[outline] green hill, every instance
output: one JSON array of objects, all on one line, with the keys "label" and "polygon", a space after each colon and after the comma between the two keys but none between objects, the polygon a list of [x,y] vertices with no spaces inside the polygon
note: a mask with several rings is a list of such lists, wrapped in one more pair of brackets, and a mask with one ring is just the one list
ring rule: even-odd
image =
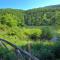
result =
[{"label": "green hill", "polygon": [[[16,46],[21,46],[21,47],[26,49],[28,51],[29,48],[28,45],[29,44],[31,43],[32,44],[31,47],[31,53],[35,56],[42,60],[55,60],[59,58],[60,58],[60,51],[59,53],[60,49],[60,42],[51,42],[50,40],[55,37],[59,37],[58,41],[59,39],[60,41],[60,9],[59,7],[60,5],[55,5],[57,6],[51,6],[40,8],[38,8],[27,10],[11,9],[10,8],[8,9],[0,9],[0,38],[2,38],[7,40],[12,43],[18,45]],[[0,55],[1,56],[5,57],[4,58],[4,60],[18,60],[14,58],[17,58],[11,51],[6,53],[5,49],[0,46],[0,52],[1,50]],[[5,45],[9,48],[10,48],[6,43]],[[10,57],[15,56],[12,58]]]},{"label": "green hill", "polygon": [[[49,26],[53,27],[51,26],[56,27],[57,25],[57,28],[60,24],[60,9],[56,9],[58,8],[54,9],[53,8],[51,9],[47,8],[43,7],[45,8],[38,8],[27,10],[11,9],[10,8],[8,9],[0,9],[0,38],[4,38],[5,39],[6,38],[8,40],[13,40],[11,39],[16,40],[26,40],[27,36],[25,32],[25,30],[30,29],[33,27],[34,28],[40,26],[40,27],[43,26]],[[39,30],[39,29],[42,30],[40,28],[36,28]],[[59,7],[59,5],[55,6],[58,7]]]}]

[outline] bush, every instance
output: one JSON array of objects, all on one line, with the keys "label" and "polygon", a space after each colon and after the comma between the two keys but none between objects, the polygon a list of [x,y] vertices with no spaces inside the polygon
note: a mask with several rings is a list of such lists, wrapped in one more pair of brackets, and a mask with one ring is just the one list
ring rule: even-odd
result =
[{"label": "bush", "polygon": [[55,47],[46,45],[40,44],[36,44],[38,45],[33,45],[32,50],[32,54],[39,58],[41,60],[55,60],[54,49],[54,48]]},{"label": "bush", "polygon": [[54,52],[56,58],[60,58],[60,41],[58,41],[57,43],[56,41]]},{"label": "bush", "polygon": [[60,42],[55,42],[54,44],[54,41],[52,45],[51,42],[47,42],[50,44],[45,44],[42,42],[40,43],[38,43],[31,45],[31,53],[35,56],[41,60],[53,60],[60,59]]},{"label": "bush", "polygon": [[11,51],[5,48],[2,48],[0,45],[0,58],[2,58],[4,60],[17,60],[17,58],[15,52],[11,50]]},{"label": "bush", "polygon": [[50,30],[49,28],[46,28],[42,29],[42,34],[40,35],[40,39],[49,40],[53,37],[53,35]]},{"label": "bush", "polygon": [[42,32],[42,30],[41,29],[37,29],[36,27],[36,29],[34,28],[32,29],[26,29],[24,30],[24,34],[30,39],[34,40],[38,40]]}]

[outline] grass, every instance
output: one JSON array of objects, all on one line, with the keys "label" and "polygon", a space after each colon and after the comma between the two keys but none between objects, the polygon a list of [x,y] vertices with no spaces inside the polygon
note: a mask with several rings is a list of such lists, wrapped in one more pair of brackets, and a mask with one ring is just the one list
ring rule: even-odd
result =
[{"label": "grass", "polygon": [[[34,30],[35,32],[35,28],[36,30],[37,34],[41,33],[42,32],[41,29],[47,27],[49,28],[54,35],[58,35],[59,32],[60,34],[60,29],[58,29],[56,30],[57,27],[50,26],[46,26],[34,27],[34,28],[30,27],[22,27],[24,28],[20,27],[21,28],[17,27],[13,27],[15,28],[11,27],[11,28],[6,26],[5,24],[5,26],[0,24],[0,38],[2,38],[8,40],[10,42],[20,46],[22,45],[26,45],[28,43],[27,40],[31,40],[27,37],[26,37],[25,33],[31,34],[32,32],[35,33]],[[47,41],[45,42],[43,43],[45,44],[51,44],[49,43]],[[36,41],[36,43],[41,43],[38,41]],[[52,45],[54,43],[51,42]],[[37,32],[38,30],[39,32],[39,33]],[[32,29],[31,30],[31,28],[32,28]],[[41,31],[39,31],[39,30],[40,30]],[[53,30],[53,31],[52,32],[52,30]],[[32,42],[33,42],[33,41],[32,40]],[[34,41],[34,43],[35,43],[35,42]]]}]

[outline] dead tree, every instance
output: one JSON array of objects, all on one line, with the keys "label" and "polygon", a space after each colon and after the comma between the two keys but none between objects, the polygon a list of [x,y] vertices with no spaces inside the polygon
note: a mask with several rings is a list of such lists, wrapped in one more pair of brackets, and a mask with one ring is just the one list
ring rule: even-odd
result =
[{"label": "dead tree", "polygon": [[31,58],[31,60],[39,60],[39,59],[29,53],[21,48],[16,46],[16,45],[9,42],[5,40],[0,38],[0,41],[4,42],[8,44],[13,47],[13,48],[17,50],[19,56],[20,55],[21,57],[21,54],[27,57],[27,58]]}]

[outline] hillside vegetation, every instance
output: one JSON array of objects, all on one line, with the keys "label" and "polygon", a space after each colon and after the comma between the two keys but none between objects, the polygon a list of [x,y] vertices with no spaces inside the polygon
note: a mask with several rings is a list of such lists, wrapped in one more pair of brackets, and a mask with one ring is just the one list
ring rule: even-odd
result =
[{"label": "hillside vegetation", "polygon": [[[18,46],[22,47],[23,49],[25,48],[28,52],[27,48],[28,50],[28,44],[30,43],[32,44],[31,49],[31,53],[35,56],[42,60],[50,60],[48,59],[52,60],[59,59],[60,57],[60,40],[59,42],[60,38],[60,8],[55,8],[57,7],[51,8],[52,7],[48,8],[50,7],[45,7],[43,8],[38,8],[27,10],[12,9],[0,9],[0,38],[6,39],[7,40],[12,43],[17,45]],[[3,53],[4,49],[0,49],[1,53],[0,51],[0,55],[4,55],[5,60],[10,60],[8,59],[13,60],[15,60],[15,55],[13,59],[10,59],[11,56],[14,56],[12,55],[10,56],[9,54],[9,57],[6,57],[4,51]],[[54,39],[54,37],[58,37],[59,38],[57,42],[54,42],[50,41],[53,37]]]}]

